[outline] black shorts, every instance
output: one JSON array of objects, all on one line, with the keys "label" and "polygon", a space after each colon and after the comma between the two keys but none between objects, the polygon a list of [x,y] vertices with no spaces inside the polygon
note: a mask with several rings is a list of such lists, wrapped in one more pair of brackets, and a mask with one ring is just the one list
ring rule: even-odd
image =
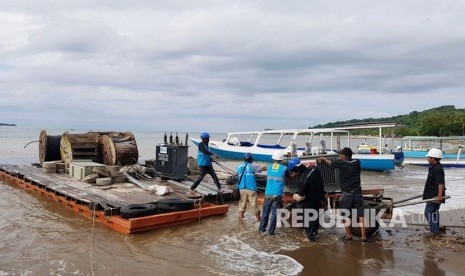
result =
[{"label": "black shorts", "polygon": [[361,193],[351,193],[343,192],[342,195],[340,203],[340,208],[343,209],[350,210],[352,215],[355,215],[351,212],[357,211],[356,212],[357,217],[364,217],[364,210],[363,205],[364,205],[363,201],[363,197]]}]

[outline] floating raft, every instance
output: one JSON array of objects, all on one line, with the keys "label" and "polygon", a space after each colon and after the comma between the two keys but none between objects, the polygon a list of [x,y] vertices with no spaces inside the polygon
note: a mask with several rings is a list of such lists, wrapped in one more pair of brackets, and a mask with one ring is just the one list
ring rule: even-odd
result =
[{"label": "floating raft", "polygon": [[188,190],[177,185],[172,185],[168,182],[157,182],[156,184],[169,186],[173,191],[171,195],[161,196],[145,191],[133,184],[129,183],[116,184],[109,186],[96,186],[76,180],[65,174],[43,174],[39,168],[28,166],[0,165],[0,179],[4,179],[8,183],[17,185],[27,190],[35,192],[87,217],[95,216],[95,220],[121,233],[128,234],[198,221],[205,217],[224,214],[228,212],[228,205],[217,205],[209,203],[198,204],[192,209],[185,211],[177,211],[129,219],[125,219],[119,216],[119,208],[131,204],[143,204],[156,202],[160,199],[171,198],[184,199]]}]

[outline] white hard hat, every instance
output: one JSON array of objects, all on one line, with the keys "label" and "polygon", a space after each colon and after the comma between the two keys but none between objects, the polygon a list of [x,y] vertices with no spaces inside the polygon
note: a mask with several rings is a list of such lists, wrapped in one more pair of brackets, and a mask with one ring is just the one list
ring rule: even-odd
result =
[{"label": "white hard hat", "polygon": [[278,161],[282,161],[284,159],[283,152],[281,151],[275,151],[272,156],[272,159]]},{"label": "white hard hat", "polygon": [[435,148],[431,148],[426,156],[429,157],[437,158],[438,159],[442,159],[443,157],[442,151],[439,149]]}]

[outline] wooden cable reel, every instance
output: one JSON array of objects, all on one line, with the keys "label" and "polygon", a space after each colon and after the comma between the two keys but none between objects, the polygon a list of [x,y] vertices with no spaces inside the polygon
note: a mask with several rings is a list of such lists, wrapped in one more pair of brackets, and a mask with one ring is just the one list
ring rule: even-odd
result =
[{"label": "wooden cable reel", "polygon": [[60,143],[61,135],[54,136],[48,135],[47,134],[45,130],[41,130],[39,137],[39,161],[41,165],[45,162],[59,160],[61,160],[60,149]]},{"label": "wooden cable reel", "polygon": [[98,159],[98,143],[100,134],[94,132],[90,132],[82,134],[71,134],[66,132],[61,136],[60,145],[60,150],[61,158],[67,165],[71,160],[86,159],[91,160],[97,163]]},{"label": "wooden cable reel", "polygon": [[136,164],[138,161],[138,150],[134,135],[130,132],[99,132],[101,135],[99,141],[99,161],[106,165],[119,165],[123,166]]}]

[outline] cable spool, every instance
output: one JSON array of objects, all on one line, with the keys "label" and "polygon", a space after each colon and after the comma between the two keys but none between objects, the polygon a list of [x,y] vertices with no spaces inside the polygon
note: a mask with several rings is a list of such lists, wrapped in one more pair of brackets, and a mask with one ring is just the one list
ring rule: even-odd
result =
[{"label": "cable spool", "polygon": [[45,162],[50,161],[61,160],[60,149],[60,143],[61,135],[54,136],[48,135],[47,135],[45,130],[41,130],[39,137],[39,161],[41,165]]},{"label": "cable spool", "polygon": [[61,158],[67,165],[72,160],[84,159],[89,160],[96,162],[98,161],[98,143],[100,134],[94,132],[90,132],[82,134],[71,134],[66,132],[61,136],[60,145],[60,150]]},{"label": "cable spool", "polygon": [[99,161],[106,165],[118,165],[123,166],[136,164],[138,161],[138,150],[136,141],[134,135],[130,132],[99,132],[101,135],[99,139]]}]

